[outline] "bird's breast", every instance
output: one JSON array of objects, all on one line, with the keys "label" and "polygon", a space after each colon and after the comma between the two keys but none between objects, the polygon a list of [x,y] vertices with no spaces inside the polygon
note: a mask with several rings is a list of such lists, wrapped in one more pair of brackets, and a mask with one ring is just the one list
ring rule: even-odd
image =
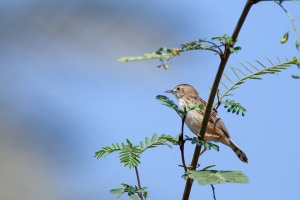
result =
[{"label": "bird's breast", "polygon": [[[200,131],[203,118],[203,117],[200,113],[195,110],[190,110],[192,111],[188,111],[186,116],[185,123],[192,132],[197,135]],[[186,100],[182,98],[180,99],[179,100],[179,107],[183,112],[185,109],[185,107],[189,104],[185,101]]]},{"label": "bird's breast", "polygon": [[185,122],[188,127],[193,133],[197,135],[200,131],[203,118],[202,115],[200,115],[197,111],[193,110],[188,112],[186,117]]}]

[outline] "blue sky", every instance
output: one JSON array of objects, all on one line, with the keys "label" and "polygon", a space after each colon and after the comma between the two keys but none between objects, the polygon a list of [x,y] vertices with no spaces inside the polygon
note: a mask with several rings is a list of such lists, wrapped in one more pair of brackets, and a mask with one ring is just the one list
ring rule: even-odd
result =
[{"label": "blue sky", "polygon": [[[0,194],[5,199],[74,199],[116,199],[109,193],[110,189],[119,187],[121,183],[136,184],[135,173],[119,163],[118,154],[97,160],[93,158],[95,151],[114,142],[123,142],[128,138],[135,144],[154,133],[176,135],[180,132],[180,119],[174,111],[162,105],[155,99],[156,95],[167,95],[163,92],[181,83],[188,83],[194,86],[204,99],[208,97],[219,62],[218,56],[206,51],[196,51],[185,53],[173,59],[169,69],[157,68],[158,60],[127,63],[119,63],[115,60],[122,56],[133,56],[151,52],[162,46],[177,47],[186,42],[232,33],[245,2],[240,0],[230,4],[225,1],[214,2],[210,1],[125,1],[88,1],[76,0],[71,2],[51,1],[1,1],[0,34],[1,92],[0,96],[1,106],[0,174],[2,178]],[[294,66],[280,74],[264,76],[262,81],[249,80],[235,91],[233,99],[241,103],[247,110],[245,117],[229,114],[221,105],[219,112],[233,139],[246,153],[250,164],[243,164],[228,147],[220,144],[220,152],[208,151],[200,159],[201,166],[215,164],[218,170],[242,170],[249,178],[250,184],[227,184],[215,185],[217,199],[295,199],[299,177],[294,171],[300,167],[298,141],[300,137],[297,123],[299,110],[299,81],[291,78],[291,74],[300,74],[299,69]],[[295,46],[296,34],[290,33],[289,41],[283,45],[280,40],[285,32],[292,29],[292,24],[286,14],[273,2],[261,2],[252,8],[239,36],[237,45],[242,47],[241,51],[231,56],[225,71],[229,73],[229,66],[243,68],[239,63],[254,62],[258,60],[269,66],[265,56],[276,63],[277,57],[282,60],[300,55]],[[181,161],[179,149],[175,146],[171,149],[164,147],[151,149],[143,154],[139,168],[142,186],[148,186],[149,199],[181,199],[185,182],[182,178],[183,170],[178,165]],[[190,199],[212,199],[211,187],[194,184]],[[284,2],[286,7],[294,17],[299,17],[300,2]],[[186,145],[186,162],[191,160],[194,146]],[[189,130],[185,129],[186,135],[193,136]],[[120,199],[129,199],[125,196]]]}]

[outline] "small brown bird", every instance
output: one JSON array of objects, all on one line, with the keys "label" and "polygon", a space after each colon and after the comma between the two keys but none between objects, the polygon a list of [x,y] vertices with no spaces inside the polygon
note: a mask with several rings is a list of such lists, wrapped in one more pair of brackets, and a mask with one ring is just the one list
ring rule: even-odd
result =
[{"label": "small brown bird", "polygon": [[[201,132],[200,131],[204,114],[206,108],[207,102],[201,98],[196,90],[191,85],[185,84],[181,84],[177,86],[172,90],[165,91],[168,93],[173,93],[179,101],[179,106],[182,111],[184,111],[187,105],[196,105],[200,103],[203,104],[204,108],[203,110],[192,110],[188,112],[186,116],[185,123],[194,134],[197,135]],[[229,133],[220,117],[215,113],[213,113],[209,120],[204,138],[205,141],[209,141],[220,142],[232,149],[242,162],[248,163],[248,159],[244,152],[234,143],[230,137]]]}]

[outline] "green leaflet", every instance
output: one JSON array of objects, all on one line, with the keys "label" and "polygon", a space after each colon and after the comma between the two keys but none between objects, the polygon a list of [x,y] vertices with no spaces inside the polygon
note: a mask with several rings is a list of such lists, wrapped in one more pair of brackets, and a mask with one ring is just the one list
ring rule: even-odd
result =
[{"label": "green leaflet", "polygon": [[186,107],[186,111],[197,110],[203,110],[204,107],[203,104],[199,103],[195,105],[187,105]]},{"label": "green leaflet", "polygon": [[154,134],[150,140],[147,136],[145,139],[145,145],[141,140],[140,145],[141,151],[143,152],[147,149],[156,147],[160,145],[165,145],[171,148],[173,147],[169,144],[167,143],[169,142],[173,143],[174,139],[175,140],[172,136],[163,134],[159,137],[158,137],[156,133]]},{"label": "green leaflet", "polygon": [[158,54],[155,52],[148,54],[144,54],[143,56],[129,57],[122,57],[116,60],[119,62],[126,62],[137,61],[153,59],[158,59],[156,58],[163,59],[168,59],[172,57],[172,54],[166,54],[168,53],[162,54]]},{"label": "green leaflet", "polygon": [[187,175],[188,177],[192,179],[197,180],[198,184],[201,185],[215,184],[219,184],[227,182],[232,183],[248,183],[249,181],[247,176],[240,171],[228,171],[208,170],[202,171],[196,170],[198,171],[192,170],[188,170]]},{"label": "green leaflet", "polygon": [[117,188],[115,189],[111,189],[110,192],[112,194],[119,194],[124,192],[124,189],[122,188]]},{"label": "green leaflet", "polygon": [[229,109],[226,110],[229,112],[236,113],[238,115],[240,111],[242,112],[242,116],[244,116],[246,111],[246,110],[240,103],[236,102],[233,100],[226,99],[225,103],[224,101],[225,105],[224,107]]}]

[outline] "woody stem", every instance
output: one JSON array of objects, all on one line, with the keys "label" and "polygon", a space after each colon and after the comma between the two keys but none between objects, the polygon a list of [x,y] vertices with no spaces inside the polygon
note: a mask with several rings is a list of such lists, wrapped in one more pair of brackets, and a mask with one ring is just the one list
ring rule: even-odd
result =
[{"label": "woody stem", "polygon": [[[220,55],[221,60],[219,66],[211,91],[205,112],[201,127],[200,134],[200,136],[203,140],[206,129],[211,111],[214,99],[216,95],[219,84],[224,70],[228,60],[231,53],[230,50],[234,45],[237,40],[238,35],[247,16],[253,4],[257,3],[259,1],[257,0],[247,0],[246,4],[233,33],[231,37],[233,42],[233,44],[226,44],[224,53]],[[188,200],[192,186],[194,180],[189,178],[186,182],[186,184],[182,199],[184,200]],[[201,146],[196,145],[192,161],[192,167],[194,171],[195,169],[199,158],[201,147]]]}]

